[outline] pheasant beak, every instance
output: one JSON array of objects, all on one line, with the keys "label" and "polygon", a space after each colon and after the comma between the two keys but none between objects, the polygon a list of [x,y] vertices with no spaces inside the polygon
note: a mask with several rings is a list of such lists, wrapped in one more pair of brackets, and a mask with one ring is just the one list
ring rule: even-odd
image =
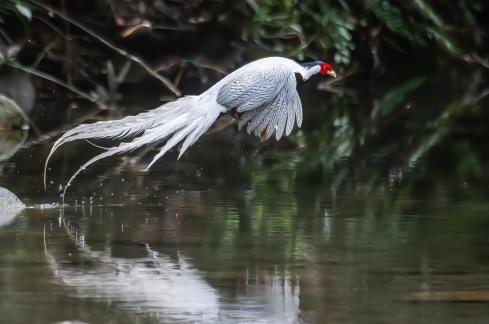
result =
[{"label": "pheasant beak", "polygon": [[328,71],[327,74],[328,75],[332,76],[332,77],[336,78],[336,75],[335,71],[331,70],[332,71]]}]

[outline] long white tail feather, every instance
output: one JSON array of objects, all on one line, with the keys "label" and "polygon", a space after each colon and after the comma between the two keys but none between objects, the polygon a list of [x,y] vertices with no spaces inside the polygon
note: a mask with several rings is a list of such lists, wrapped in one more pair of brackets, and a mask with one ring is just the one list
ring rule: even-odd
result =
[{"label": "long white tail feather", "polygon": [[160,158],[171,149],[183,141],[178,158],[211,127],[222,111],[222,107],[203,96],[187,96],[166,104],[156,109],[133,116],[126,117],[120,120],[112,121],[106,121],[80,125],[68,131],[55,142],[46,160],[44,171],[44,184],[46,188],[46,174],[49,161],[55,151],[64,144],[77,140],[102,139],[113,139],[120,140],[128,138],[133,140],[126,142],[122,142],[117,146],[105,148],[105,152],[97,155],[82,165],[70,178],[63,191],[63,200],[67,189],[80,172],[92,164],[107,157],[132,151],[147,145],[167,140],[165,144],[155,156],[146,169],[147,170]]},{"label": "long white tail feather", "polygon": [[181,127],[179,131],[175,132],[173,136],[167,141],[165,145],[161,148],[159,153],[155,155],[153,159],[147,167],[146,170],[149,170],[153,164],[169,150],[179,143],[182,140],[187,136],[194,126],[195,124],[193,123],[189,125],[185,124]]}]

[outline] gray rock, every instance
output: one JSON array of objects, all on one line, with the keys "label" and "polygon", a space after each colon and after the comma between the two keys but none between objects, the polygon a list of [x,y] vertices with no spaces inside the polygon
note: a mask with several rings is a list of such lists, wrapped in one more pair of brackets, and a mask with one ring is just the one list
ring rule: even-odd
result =
[{"label": "gray rock", "polygon": [[26,207],[17,197],[17,196],[7,189],[0,187],[0,227],[4,226],[11,222],[17,215],[21,211]]},{"label": "gray rock", "polygon": [[0,130],[9,130],[13,128],[22,128],[28,125],[28,118],[24,111],[20,107],[15,101],[8,97],[0,93]]},{"label": "gray rock", "polygon": [[28,132],[24,130],[8,131],[0,131],[0,161],[8,159],[13,155],[20,149],[27,138]]},{"label": "gray rock", "polygon": [[0,187],[0,209],[4,210],[7,209],[21,209],[25,208],[25,205],[20,201],[16,195],[7,189],[2,187]]}]

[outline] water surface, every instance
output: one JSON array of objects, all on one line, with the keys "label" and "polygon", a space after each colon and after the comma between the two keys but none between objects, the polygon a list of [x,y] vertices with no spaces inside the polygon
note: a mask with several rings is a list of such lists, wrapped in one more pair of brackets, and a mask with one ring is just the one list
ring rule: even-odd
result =
[{"label": "water surface", "polygon": [[[61,186],[81,162],[97,150],[82,144],[69,145],[57,154],[50,169],[48,191],[42,188],[42,165],[49,149],[49,141],[39,144],[27,143],[10,158],[0,163],[0,185],[14,192],[30,208],[4,216],[0,222],[0,313],[5,323],[46,323],[73,320],[95,323],[251,322],[256,323],[480,323],[489,321],[489,193],[486,149],[477,139],[477,131],[454,132],[443,123],[462,106],[458,101],[446,105],[439,99],[443,119],[423,110],[423,102],[437,100],[422,93],[407,98],[398,87],[397,92],[379,103],[387,117],[391,114],[389,100],[396,96],[402,97],[396,105],[415,107],[413,113],[402,120],[403,129],[397,127],[395,114],[389,123],[379,125],[371,121],[360,125],[351,116],[362,114],[359,103],[344,107],[340,98],[327,110],[314,108],[314,99],[305,99],[306,130],[288,142],[258,144],[230,128],[206,137],[177,163],[175,152],[165,157],[149,173],[141,172],[149,158],[136,161],[125,158],[108,159],[83,172],[68,190],[65,208],[59,208]],[[324,126],[314,126],[322,115]]]}]

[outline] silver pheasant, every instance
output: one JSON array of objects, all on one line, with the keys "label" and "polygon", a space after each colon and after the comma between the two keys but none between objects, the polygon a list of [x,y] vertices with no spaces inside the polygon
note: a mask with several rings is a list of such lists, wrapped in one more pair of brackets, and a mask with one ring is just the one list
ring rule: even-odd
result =
[{"label": "silver pheasant", "polygon": [[240,116],[238,124],[240,129],[245,126],[248,134],[252,133],[265,139],[270,138],[274,132],[278,141],[284,134],[288,136],[296,123],[299,128],[302,123],[302,111],[301,102],[296,89],[298,82],[305,82],[312,76],[317,74],[337,76],[330,65],[321,61],[300,64],[290,59],[279,57],[267,57],[247,64],[228,75],[199,96],[186,96],[165,104],[158,108],[119,120],[98,122],[91,124],[82,124],[66,132],[54,144],[45,162],[44,183],[46,188],[46,172],[49,161],[55,151],[63,144],[80,139],[87,140],[104,138],[118,140],[128,139],[128,141],[120,141],[119,145],[108,148],[85,163],[75,172],[66,184],[64,194],[77,175],[88,166],[99,160],[117,154],[129,152],[149,144],[165,142],[146,169],[150,168],[156,161],[177,144],[182,142],[179,157],[209,129],[220,115],[234,109]]}]

